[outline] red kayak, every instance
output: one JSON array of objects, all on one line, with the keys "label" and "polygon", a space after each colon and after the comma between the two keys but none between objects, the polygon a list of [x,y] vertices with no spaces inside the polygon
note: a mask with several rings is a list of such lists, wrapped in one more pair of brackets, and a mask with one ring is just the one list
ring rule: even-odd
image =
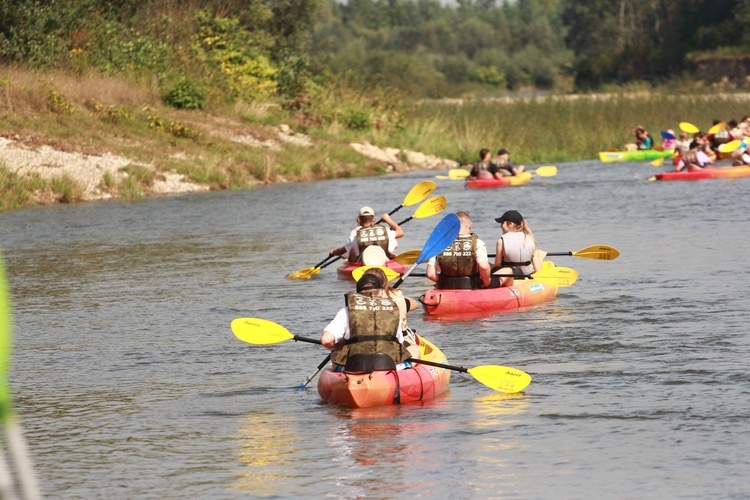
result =
[{"label": "red kayak", "polygon": [[420,299],[427,315],[436,317],[453,316],[474,316],[494,312],[504,311],[537,305],[546,302],[552,301],[556,296],[558,288],[548,284],[544,284],[531,279],[515,279],[513,286],[487,289],[432,289],[425,293]]},{"label": "red kayak", "polygon": [[656,180],[668,181],[683,180],[696,180],[722,178],[734,178],[750,176],[750,166],[738,166],[736,167],[708,167],[693,171],[688,171],[684,170],[679,172],[674,171],[657,173],[655,176]]},{"label": "red kayak", "polygon": [[[417,364],[418,360],[413,367],[398,371],[391,369],[365,372],[349,371],[336,372],[329,368],[321,372],[317,386],[320,397],[326,403],[346,406],[356,408],[383,406],[431,399],[447,390],[450,378],[450,370],[431,366]],[[420,336],[421,359],[443,364],[448,363],[445,355],[434,345]]]},{"label": "red kayak", "polygon": [[498,178],[467,179],[465,184],[468,189],[482,189],[515,186],[523,185],[529,183],[532,177],[531,172],[523,172],[516,176],[509,176]]},{"label": "red kayak", "polygon": [[[353,280],[352,272],[357,268],[362,266],[364,264],[354,263],[348,263],[348,262],[339,266],[337,269],[338,278],[346,280]],[[389,260],[384,264],[389,268],[402,275],[408,267],[401,264],[394,260]]]}]

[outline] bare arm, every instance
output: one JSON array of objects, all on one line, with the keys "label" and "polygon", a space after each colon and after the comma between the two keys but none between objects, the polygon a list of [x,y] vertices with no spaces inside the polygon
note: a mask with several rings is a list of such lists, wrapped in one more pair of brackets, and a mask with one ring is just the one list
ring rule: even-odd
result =
[{"label": "bare arm", "polygon": [[403,229],[387,214],[383,214],[381,219],[388,224],[395,233],[395,238],[401,238],[404,234]]},{"label": "bare arm", "polygon": [[426,271],[426,274],[429,279],[434,282],[437,282],[438,278],[436,267],[428,264]]},{"label": "bare arm", "polygon": [[503,249],[503,241],[501,237],[497,242],[496,247],[496,253],[494,266],[496,267],[501,265],[502,263]]}]

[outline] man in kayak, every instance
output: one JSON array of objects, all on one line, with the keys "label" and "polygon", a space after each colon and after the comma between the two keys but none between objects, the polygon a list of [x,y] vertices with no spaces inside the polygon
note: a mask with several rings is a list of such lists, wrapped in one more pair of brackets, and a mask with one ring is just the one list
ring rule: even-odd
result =
[{"label": "man in kayak", "polygon": [[[514,277],[523,278],[542,269],[543,252],[538,251],[536,242],[528,224],[520,213],[511,209],[495,220],[501,224],[502,236],[497,240],[495,262],[492,273],[490,288],[505,286],[512,286]],[[496,275],[511,275],[515,277]]]},{"label": "man in kayak", "polygon": [[404,344],[399,308],[395,301],[386,295],[383,282],[377,275],[364,273],[357,283],[356,291],[345,294],[345,307],[341,308],[331,322],[325,327],[320,339],[322,345],[334,351],[331,359],[337,371],[341,371],[350,358],[358,354],[366,354],[383,353],[388,355],[396,365],[396,370],[410,367],[408,360],[411,356]]},{"label": "man in kayak", "polygon": [[460,222],[459,236],[442,252],[428,261],[426,274],[429,279],[437,283],[436,288],[443,289],[467,289],[486,288],[490,282],[490,267],[485,243],[471,232],[472,228],[472,222],[468,213],[460,211],[456,213]]},{"label": "man in kayak", "polygon": [[499,173],[506,176],[517,175],[525,170],[525,165],[514,165],[509,158],[509,152],[504,148],[498,149],[498,151],[496,156],[492,158],[491,162],[497,169]]},{"label": "man in kayak", "polygon": [[499,172],[497,166],[491,162],[491,150],[484,148],[480,150],[480,161],[475,163],[470,172],[469,179],[478,179],[501,178],[504,176]]},{"label": "man in kayak", "polygon": [[359,262],[363,251],[367,246],[378,245],[390,259],[395,257],[394,251],[398,246],[397,238],[403,237],[404,233],[400,226],[387,214],[383,214],[381,218],[389,227],[376,223],[373,209],[367,205],[360,209],[357,219],[358,226],[352,231],[348,242],[342,246],[329,251],[329,256],[347,254],[348,262]]}]

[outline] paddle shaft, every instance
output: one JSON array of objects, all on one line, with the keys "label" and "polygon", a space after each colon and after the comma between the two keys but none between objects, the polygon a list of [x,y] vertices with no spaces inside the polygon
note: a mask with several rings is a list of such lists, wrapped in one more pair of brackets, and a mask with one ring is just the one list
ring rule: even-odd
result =
[{"label": "paddle shaft", "polygon": [[308,385],[330,360],[332,355],[330,352],[325,359],[319,364],[317,368],[301,385],[302,388],[304,388]]},{"label": "paddle shaft", "polygon": [[[423,364],[430,366],[438,367],[457,371],[465,373],[469,373],[467,368],[455,366],[419,359],[411,359],[412,362]],[[320,340],[303,337],[296,335],[295,334],[291,340],[310,343],[317,344],[321,344]],[[322,369],[323,366],[328,362],[330,358],[330,353],[325,361],[319,365],[318,370]],[[314,375],[309,378],[307,382],[312,379],[317,372],[317,370]]]}]

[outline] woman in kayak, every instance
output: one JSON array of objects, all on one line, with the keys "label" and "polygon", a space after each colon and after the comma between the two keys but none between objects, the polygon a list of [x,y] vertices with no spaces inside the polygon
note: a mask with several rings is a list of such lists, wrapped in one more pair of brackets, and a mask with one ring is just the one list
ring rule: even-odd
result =
[{"label": "woman in kayak", "polygon": [[[528,224],[520,213],[511,209],[495,220],[500,223],[503,234],[497,242],[496,249],[495,265],[492,270],[493,273],[489,288],[494,288],[502,286],[512,286],[514,277],[522,278],[542,269],[542,252],[538,251],[536,242]],[[513,275],[513,277],[507,276],[497,276],[500,275]]]},{"label": "woman in kayak", "polygon": [[401,323],[401,327],[404,337],[404,344],[414,360],[420,357],[419,341],[415,331],[407,326],[407,313],[419,309],[419,305],[418,301],[410,297],[404,295],[402,291],[396,288],[392,288],[389,283],[385,273],[380,267],[373,267],[364,271],[363,276],[368,275],[374,275],[384,283],[383,288],[385,294],[395,302],[399,308]]},{"label": "woman in kayak", "polygon": [[356,291],[345,294],[345,307],[341,308],[331,322],[325,327],[320,339],[322,345],[334,351],[331,359],[337,371],[341,371],[351,356],[362,354],[383,353],[388,355],[396,365],[397,370],[411,366],[408,360],[411,356],[404,343],[404,337],[401,327],[400,311],[394,300],[388,297],[384,289],[386,282],[372,274],[364,274],[357,283]]}]

